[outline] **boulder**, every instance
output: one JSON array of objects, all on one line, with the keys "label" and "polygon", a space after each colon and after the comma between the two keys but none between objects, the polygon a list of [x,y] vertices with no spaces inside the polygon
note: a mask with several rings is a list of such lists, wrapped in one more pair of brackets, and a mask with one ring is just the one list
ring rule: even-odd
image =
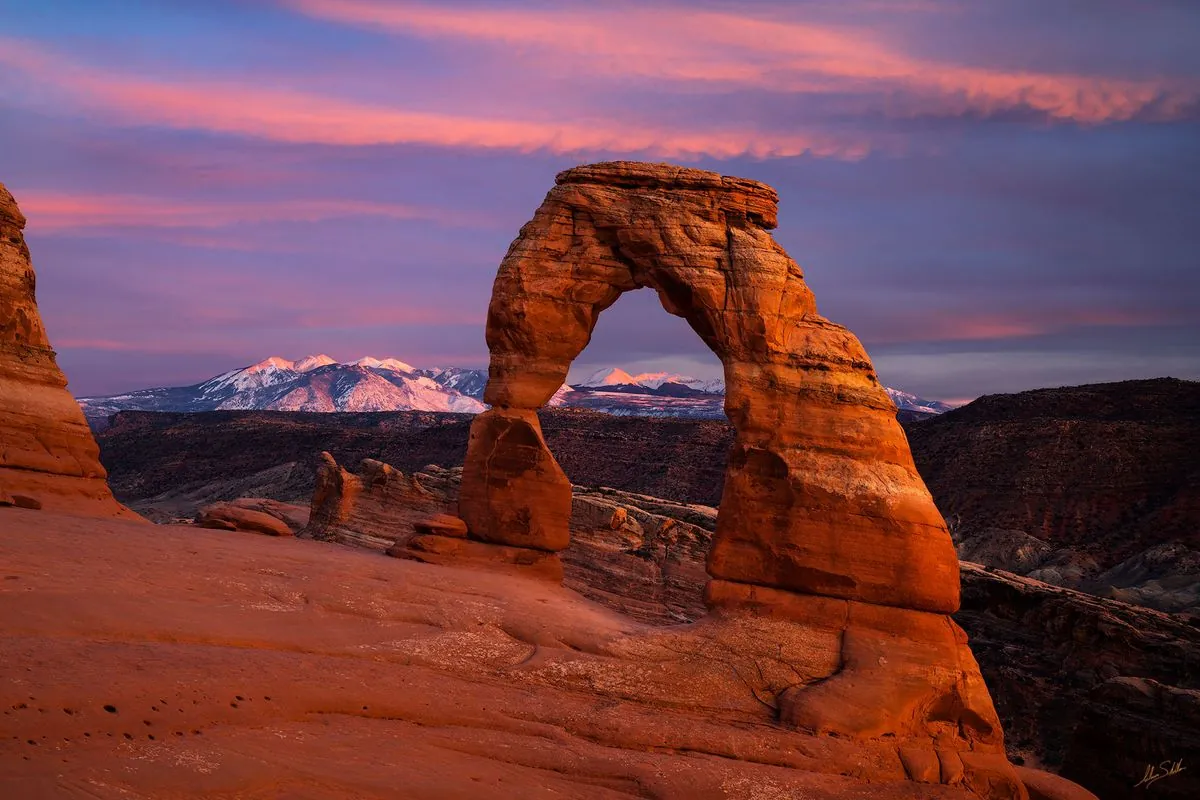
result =
[{"label": "boulder", "polygon": [[295,534],[304,529],[308,524],[310,513],[309,507],[293,503],[286,503],[268,498],[248,497],[243,497],[227,501],[226,505],[269,515],[281,521]]},{"label": "boulder", "polygon": [[1052,773],[1022,766],[1014,768],[1029,792],[1030,800],[1100,800],[1095,794],[1076,784]]},{"label": "boulder", "polygon": [[374,459],[363,459],[356,474],[343,469],[328,451],[321,454],[308,524],[299,535],[320,540],[360,545],[384,551],[412,536],[415,523],[452,510],[453,499],[447,496],[441,486],[444,481],[438,476],[407,476],[389,465]]},{"label": "boulder", "polygon": [[36,498],[30,497],[26,495],[16,494],[12,496],[12,503],[15,507],[33,510],[41,510],[43,506],[42,502]]},{"label": "boulder", "polygon": [[251,532],[272,536],[289,537],[294,535],[293,530],[281,519],[270,514],[229,503],[218,503],[206,507],[199,512],[196,518],[197,525],[204,527]]},{"label": "boulder", "polygon": [[35,296],[36,280],[23,232],[26,221],[11,193],[0,183],[0,399],[0,482],[9,494],[33,497],[47,509],[85,516],[139,518],[114,499],[105,479],[107,475],[99,460],[99,450],[80,408],[66,388],[67,380],[58,366],[37,308]]}]

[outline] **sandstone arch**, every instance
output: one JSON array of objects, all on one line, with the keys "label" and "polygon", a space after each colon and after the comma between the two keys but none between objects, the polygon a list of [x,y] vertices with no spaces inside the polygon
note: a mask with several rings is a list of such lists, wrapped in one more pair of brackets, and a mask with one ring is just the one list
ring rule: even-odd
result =
[{"label": "sandstone arch", "polygon": [[627,290],[654,288],[667,312],[682,316],[723,362],[727,386],[726,412],[738,432],[728,465],[715,542],[709,557],[710,603],[738,602],[770,596],[755,587],[942,613],[958,609],[957,558],[944,523],[915,468],[904,435],[866,353],[852,333],[820,316],[800,269],[768,233],[777,223],[777,194],[762,183],[673,166],[616,161],[563,171],[539,209],[510,247],[495,281],[486,330],[491,359],[485,400],[493,407],[473,422],[460,499],[460,512],[474,540],[527,552],[528,560],[543,560],[569,543],[570,485],[543,441],[536,413],[564,381],[571,363],[587,344],[599,315]]},{"label": "sandstone arch", "polygon": [[[948,531],[917,471],[895,413],[860,342],[848,331],[820,316],[800,269],[768,233],[776,224],[777,194],[761,183],[671,166],[616,161],[563,171],[530,222],[524,226],[498,269],[486,330],[491,357],[485,400],[493,407],[473,421],[458,503],[470,539],[417,535],[407,545],[412,556],[428,561],[483,560],[526,565],[545,575],[562,577],[556,553],[569,543],[571,486],[545,444],[536,412],[562,384],[572,361],[587,345],[599,315],[626,290],[654,288],[667,311],[683,317],[724,363],[727,414],[736,429],[708,569],[707,602],[715,613],[679,637],[734,631],[745,650],[762,654],[791,640],[822,654],[829,668],[778,688],[773,705],[778,722],[814,733],[892,742],[908,776],[919,782],[965,783],[981,796],[1027,798],[1007,761],[998,718],[962,631],[949,617],[959,602],[958,564]],[[787,620],[772,643],[750,633],[762,616]]]}]

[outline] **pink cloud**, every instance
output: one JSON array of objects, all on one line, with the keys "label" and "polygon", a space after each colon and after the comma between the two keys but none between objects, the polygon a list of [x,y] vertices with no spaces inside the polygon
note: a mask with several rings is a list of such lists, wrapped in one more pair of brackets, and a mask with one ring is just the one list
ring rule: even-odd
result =
[{"label": "pink cloud", "polygon": [[1025,312],[981,314],[954,312],[932,313],[926,311],[896,314],[883,319],[877,317],[857,327],[867,343],[895,343],[950,341],[979,341],[1018,338],[1051,334],[1081,327],[1131,327],[1170,324],[1175,320],[1165,318],[1161,312],[1108,309],[1042,309]]},{"label": "pink cloud", "polygon": [[152,228],[189,228],[212,229],[250,222],[312,222],[347,217],[368,216],[402,220],[419,220],[454,226],[479,226],[493,224],[491,218],[442,209],[344,199],[263,201],[191,202],[152,197],[125,195],[81,194],[28,190],[19,192],[20,203],[29,221],[30,230],[38,232],[55,232],[93,228],[135,227]]},{"label": "pink cloud", "polygon": [[850,158],[863,157],[869,149],[866,141],[837,136],[761,132],[751,129],[704,129],[658,127],[636,121],[607,119],[558,121],[492,118],[430,112],[360,103],[300,91],[211,81],[151,79],[80,65],[25,42],[0,37],[0,63],[26,73],[39,87],[59,93],[61,101],[122,123],[196,129],[256,137],[284,142],[347,145],[410,144],[470,148],[495,148],[525,152],[544,150],[559,154],[586,152],[645,152],[669,158],[794,156],[804,154]]},{"label": "pink cloud", "polygon": [[1084,75],[984,68],[927,59],[898,50],[869,29],[840,27],[705,10],[635,6],[570,5],[538,10],[370,0],[286,0],[294,9],[316,18],[429,38],[480,42],[500,47],[508,58],[547,61],[552,68],[602,76],[622,76],[761,88],[796,93],[908,92],[915,97],[874,110],[892,113],[985,113],[1028,107],[1058,119],[1092,123],[1127,120],[1151,108],[1167,117],[1181,113],[1200,96],[1196,82],[1119,80]]}]

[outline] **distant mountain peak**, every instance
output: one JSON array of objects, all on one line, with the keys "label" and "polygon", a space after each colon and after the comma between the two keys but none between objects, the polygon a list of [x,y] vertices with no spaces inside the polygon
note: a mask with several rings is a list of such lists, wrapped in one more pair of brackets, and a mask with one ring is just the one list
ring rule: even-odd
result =
[{"label": "distant mountain peak", "polygon": [[[232,370],[193,386],[141,390],[110,396],[78,399],[92,424],[101,425],[112,414],[121,410],[185,412],[244,409],[329,412],[342,411],[428,411],[479,413],[487,408],[483,402],[488,376],[487,369],[448,367],[418,369],[399,359],[366,356],[350,362],[339,362],[325,354],[315,354],[293,361],[275,355],[248,367]],[[702,379],[662,370],[635,374],[618,367],[606,367],[589,374],[583,381],[562,386],[547,404],[552,407],[566,406],[622,415],[724,419],[724,381],[720,378]],[[950,409],[948,405],[889,388],[887,392],[899,410],[924,415],[936,415]]]},{"label": "distant mountain peak", "polygon": [[281,370],[282,369],[292,370],[295,362],[278,356],[270,356],[268,358],[237,371],[249,373],[255,373],[273,369]]},{"label": "distant mountain peak", "polygon": [[705,394],[722,394],[724,390],[724,382],[721,378],[711,379],[701,379],[690,376],[664,371],[633,374],[618,367],[607,367],[594,372],[582,381],[570,384],[577,387],[596,389],[619,386],[639,386],[652,390],[658,390],[669,384],[676,384]]},{"label": "distant mountain peak", "polygon": [[293,363],[292,368],[295,372],[304,373],[325,366],[336,364],[336,360],[325,354],[309,355]]},{"label": "distant mountain peak", "polygon": [[580,386],[591,387],[622,385],[637,385],[637,380],[627,372],[617,367],[609,367],[598,370],[576,385]]},{"label": "distant mountain peak", "polygon": [[417,371],[413,366],[394,358],[379,359],[374,357],[366,356],[347,364],[351,365],[374,369],[382,369],[406,373],[413,373]]}]

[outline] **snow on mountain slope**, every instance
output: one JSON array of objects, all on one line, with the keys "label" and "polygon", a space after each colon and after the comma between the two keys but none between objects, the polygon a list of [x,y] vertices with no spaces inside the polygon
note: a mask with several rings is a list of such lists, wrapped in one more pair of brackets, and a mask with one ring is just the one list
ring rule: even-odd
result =
[{"label": "snow on mountain slope", "polygon": [[417,373],[432,380],[441,385],[478,400],[482,400],[489,372],[485,369],[475,369],[454,367],[417,370]]},{"label": "snow on mountain slope", "polygon": [[308,356],[293,363],[292,369],[297,372],[304,373],[320,367],[336,364],[336,360],[324,354]]},{"label": "snow on mountain slope", "polygon": [[587,387],[595,387],[619,385],[637,385],[636,379],[627,372],[619,368],[612,367],[598,370],[576,385]]},{"label": "snow on mountain slope", "polygon": [[898,409],[930,414],[940,414],[953,409],[953,406],[937,401],[931,401],[920,398],[913,394],[890,388],[885,386],[885,390]]},{"label": "snow on mountain slope", "polygon": [[701,379],[672,372],[649,372],[632,374],[618,367],[609,367],[598,370],[581,381],[570,384],[576,387],[598,388],[617,386],[638,386],[657,391],[667,384],[673,384],[687,387],[696,391],[711,394],[720,394],[724,392],[724,379]]},{"label": "snow on mountain slope", "polygon": [[[104,397],[78,398],[87,418],[97,426],[119,410],[195,412],[214,410],[268,410],[325,412],[412,410],[478,414],[486,408],[482,401],[487,381],[487,370],[454,367],[418,369],[399,359],[366,357],[342,364],[323,354],[292,361],[275,356],[241,369],[233,370],[193,386],[149,389]],[[620,415],[724,418],[724,383],[721,379],[701,379],[669,372],[646,372],[635,375],[614,366],[596,371],[580,382],[562,386],[547,403],[552,407],[574,407]],[[887,392],[899,410],[938,415],[952,407],[889,388]]]},{"label": "snow on mountain slope", "polygon": [[218,410],[284,410],[320,412],[405,410],[479,413],[486,407],[476,399],[417,372],[412,366],[393,358],[381,359],[366,357],[350,363],[339,363],[325,354],[310,356],[294,361],[274,356],[252,365],[227,372],[193,386],[147,389],[112,396],[80,398],[79,402],[89,420],[98,425],[119,410],[138,410],[188,412]]},{"label": "snow on mountain slope", "polygon": [[412,373],[416,372],[415,368],[406,363],[394,358],[379,359],[371,357],[364,357],[350,363],[350,365],[359,366],[374,369],[380,369],[406,373]]},{"label": "snow on mountain slope", "polygon": [[660,372],[652,372],[650,373],[642,373],[632,376],[633,383],[653,389],[659,389],[665,384],[671,383],[688,387],[697,391],[713,394],[720,394],[724,392],[724,379],[701,379],[676,373]]}]

